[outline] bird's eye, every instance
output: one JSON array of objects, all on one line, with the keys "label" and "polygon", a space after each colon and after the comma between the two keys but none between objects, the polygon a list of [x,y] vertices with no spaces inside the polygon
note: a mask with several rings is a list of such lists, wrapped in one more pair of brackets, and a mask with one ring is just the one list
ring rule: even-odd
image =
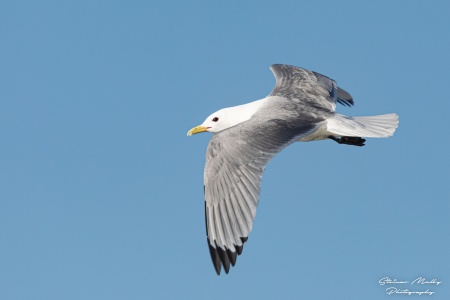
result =
[{"label": "bird's eye", "polygon": [[214,122],[216,122],[220,119],[218,117],[214,117],[212,120]]}]

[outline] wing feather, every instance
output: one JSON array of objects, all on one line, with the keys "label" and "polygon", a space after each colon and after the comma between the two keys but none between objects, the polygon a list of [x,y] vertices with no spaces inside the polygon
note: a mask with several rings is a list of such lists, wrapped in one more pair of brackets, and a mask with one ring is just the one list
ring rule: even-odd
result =
[{"label": "wing feather", "polygon": [[236,198],[234,194],[230,194],[230,201],[235,209],[236,217],[237,218],[241,233],[241,237],[247,236],[247,235],[250,231],[249,227],[248,229],[248,224],[245,218],[245,215],[239,202]]},{"label": "wing feather", "polygon": [[229,220],[229,216],[225,207],[225,200],[218,205],[218,209],[220,213],[222,226],[223,226],[224,240],[224,245],[227,245],[227,248],[234,251],[234,245],[235,241],[234,240],[234,233]]},{"label": "wing feather", "polygon": [[[243,236],[240,224],[239,224],[237,215],[239,212],[234,209],[233,204],[231,200],[227,201],[224,201],[224,206],[226,209],[226,213],[228,214],[230,222],[233,232],[233,246],[240,245],[240,239],[239,237]],[[232,247],[229,248],[232,249]]]},{"label": "wing feather", "polygon": [[217,235],[216,241],[218,245],[221,249],[225,249],[226,242],[225,241],[222,225],[221,221],[221,217],[219,211],[219,205],[213,207],[214,219],[215,230]]},{"label": "wing feather", "polygon": [[336,103],[337,102],[343,105],[350,106],[354,104],[352,97],[347,91],[337,87],[336,82],[328,77],[316,72],[293,66],[287,65],[275,64],[270,67],[276,79],[276,84],[270,96],[279,96],[291,99],[298,99],[305,102],[309,105],[322,107],[324,109],[330,111],[335,111]]}]

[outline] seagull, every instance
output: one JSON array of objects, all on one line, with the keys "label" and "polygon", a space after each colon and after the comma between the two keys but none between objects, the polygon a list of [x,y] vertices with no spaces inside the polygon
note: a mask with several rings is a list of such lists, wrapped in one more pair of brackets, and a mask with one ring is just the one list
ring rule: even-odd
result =
[{"label": "seagull", "polygon": [[259,199],[261,180],[266,164],[279,152],[291,144],[298,141],[304,142],[320,140],[332,140],[340,144],[364,146],[366,138],[383,138],[392,136],[398,125],[398,115],[394,113],[382,115],[361,117],[351,117],[335,113],[336,102],[349,107],[354,104],[352,96],[342,88],[338,88],[335,81],[321,74],[305,69],[289,65],[275,64],[270,67],[276,79],[276,85],[270,94],[265,98],[242,105],[221,109],[207,117],[202,124],[189,130],[188,136],[202,132],[214,132],[206,151],[206,162],[204,173],[205,212],[207,241],[215,272],[220,276],[221,268],[228,274],[230,266],[235,266],[237,256],[240,255],[251,231]]}]

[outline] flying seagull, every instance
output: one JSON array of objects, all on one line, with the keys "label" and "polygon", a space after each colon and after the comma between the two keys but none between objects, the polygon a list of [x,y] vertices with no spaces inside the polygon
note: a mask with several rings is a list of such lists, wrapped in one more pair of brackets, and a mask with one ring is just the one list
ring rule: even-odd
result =
[{"label": "flying seagull", "polygon": [[398,115],[391,114],[363,117],[350,117],[335,113],[336,102],[348,106],[355,104],[350,94],[337,86],[335,81],[318,73],[294,66],[275,64],[270,67],[276,79],[276,84],[272,92],[266,98],[238,106],[222,109],[210,115],[202,124],[191,129],[187,135],[203,132],[214,132],[206,152],[206,163],[204,172],[205,215],[206,221],[207,241],[212,261],[217,274],[220,275],[221,267],[228,273],[231,265],[235,265],[237,257],[241,253],[251,231],[259,199],[261,179],[266,165],[277,153],[296,141],[310,141],[330,139],[340,144],[364,146],[365,138],[382,138],[392,136],[398,125]]}]

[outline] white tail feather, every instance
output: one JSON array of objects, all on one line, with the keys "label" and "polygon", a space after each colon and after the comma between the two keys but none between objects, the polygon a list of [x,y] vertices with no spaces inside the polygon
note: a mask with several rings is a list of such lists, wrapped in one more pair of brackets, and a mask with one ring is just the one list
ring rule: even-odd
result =
[{"label": "white tail feather", "polygon": [[341,136],[357,137],[378,138],[387,137],[392,136],[398,126],[398,115],[394,113],[389,114],[361,117],[348,117],[343,115],[337,114],[334,117],[327,120],[327,131],[334,134]]}]

